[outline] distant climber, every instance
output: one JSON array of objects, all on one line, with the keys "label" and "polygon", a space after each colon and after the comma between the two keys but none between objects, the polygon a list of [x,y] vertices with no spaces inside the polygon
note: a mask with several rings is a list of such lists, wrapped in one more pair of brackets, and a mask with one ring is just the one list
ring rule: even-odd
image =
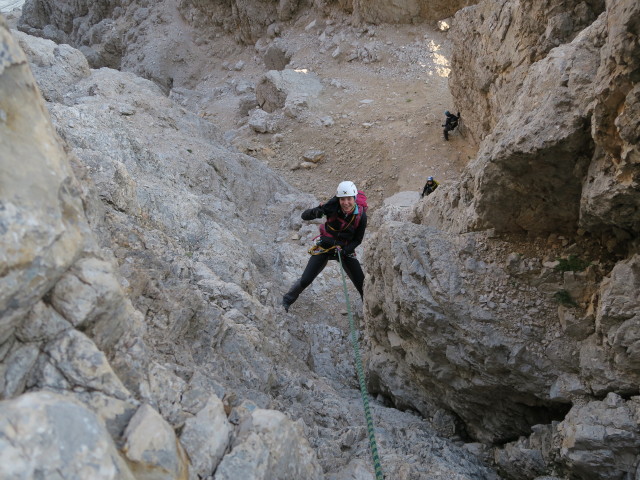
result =
[{"label": "distant climber", "polygon": [[433,192],[439,185],[439,183],[431,176],[429,176],[424,186],[423,190],[421,194],[421,198]]},{"label": "distant climber", "polygon": [[362,242],[367,224],[366,209],[366,197],[363,192],[358,191],[354,183],[350,181],[343,181],[338,186],[336,195],[326,203],[302,212],[301,216],[302,220],[312,220],[326,216],[326,222],[319,227],[320,235],[315,246],[309,250],[311,256],[300,279],[296,281],[287,293],[283,296],[282,305],[287,312],[305,288],[309,286],[325,267],[329,260],[338,260],[337,252],[339,249],[344,270],[353,283],[362,298],[363,292],[364,274],[360,264],[356,257],[355,250]]},{"label": "distant climber", "polygon": [[444,128],[443,132],[445,140],[448,141],[449,137],[448,136],[448,132],[452,131],[458,127],[458,123],[460,118],[460,112],[458,112],[456,116],[448,111],[445,111],[445,124],[442,125]]}]

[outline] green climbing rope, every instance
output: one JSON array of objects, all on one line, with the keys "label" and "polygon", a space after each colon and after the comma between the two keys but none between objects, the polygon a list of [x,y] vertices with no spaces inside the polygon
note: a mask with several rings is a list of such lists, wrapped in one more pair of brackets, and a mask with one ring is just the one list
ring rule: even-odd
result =
[{"label": "green climbing rope", "polygon": [[373,420],[370,411],[368,393],[365,386],[365,378],[356,331],[355,324],[351,310],[344,270],[342,263],[341,250],[337,249],[338,254],[345,298],[348,313],[350,328],[351,339],[354,351],[356,367],[357,373],[367,426],[370,448],[374,466],[376,480],[384,480],[384,478],[376,441]]}]

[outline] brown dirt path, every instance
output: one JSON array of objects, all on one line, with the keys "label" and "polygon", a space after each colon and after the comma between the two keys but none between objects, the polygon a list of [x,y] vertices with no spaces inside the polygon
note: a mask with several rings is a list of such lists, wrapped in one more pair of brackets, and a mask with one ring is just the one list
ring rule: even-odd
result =
[{"label": "brown dirt path", "polygon": [[[351,180],[367,193],[372,208],[379,206],[383,199],[403,190],[421,190],[428,175],[432,175],[441,182],[456,180],[465,164],[476,154],[476,147],[468,136],[452,135],[449,142],[443,141],[442,126],[445,110],[455,110],[448,86],[450,50],[445,33],[429,25],[394,26],[388,25],[374,26],[359,43],[375,44],[378,61],[367,63],[357,60],[347,61],[344,56],[334,59],[330,52],[319,48],[318,31],[305,31],[308,19],[303,19],[285,33],[287,42],[298,47],[290,63],[294,68],[306,69],[318,75],[325,86],[318,103],[309,111],[306,119],[287,119],[278,142],[274,142],[272,134],[241,135],[233,141],[239,149],[265,161],[291,184],[303,191],[314,194],[321,202],[331,196],[336,185],[345,178]],[[228,82],[255,74],[255,82],[265,70],[256,59],[254,50],[242,72],[225,72]],[[291,165],[300,163],[303,152],[313,149],[325,151],[325,157],[315,168],[291,170]],[[228,129],[237,128],[237,124],[229,123],[225,126],[225,119],[237,121],[237,116],[224,114],[224,98],[211,109],[217,110],[215,122]],[[323,117],[331,117],[333,126],[321,126],[317,120]],[[336,25],[337,29],[349,30],[350,26]],[[243,56],[235,54],[233,62]]]}]

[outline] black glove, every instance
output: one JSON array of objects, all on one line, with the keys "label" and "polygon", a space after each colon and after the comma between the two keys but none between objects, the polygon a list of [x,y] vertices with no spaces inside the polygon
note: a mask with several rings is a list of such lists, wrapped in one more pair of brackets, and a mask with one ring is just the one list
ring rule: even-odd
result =
[{"label": "black glove", "polygon": [[301,217],[304,220],[311,220],[322,217],[323,213],[324,214],[322,206],[318,207],[317,207],[305,210],[302,212]]}]

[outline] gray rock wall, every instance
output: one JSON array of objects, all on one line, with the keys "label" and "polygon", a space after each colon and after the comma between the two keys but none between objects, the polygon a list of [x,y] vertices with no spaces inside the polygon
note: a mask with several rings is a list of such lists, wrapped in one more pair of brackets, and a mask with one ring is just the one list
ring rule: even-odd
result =
[{"label": "gray rock wall", "polygon": [[[530,66],[548,55],[551,49],[571,42],[577,34],[595,21],[605,8],[605,2],[600,0],[586,2],[579,0],[570,0],[559,2],[539,0],[522,4],[506,0],[497,2],[482,2],[457,12],[450,37],[454,45],[451,66],[450,87],[458,107],[461,111],[472,135],[479,141],[490,133],[502,118],[513,113],[515,103],[520,96],[519,90],[527,77]],[[549,110],[549,118],[555,118]]]},{"label": "gray rock wall", "polygon": [[638,231],[637,209],[638,191],[637,81],[634,73],[637,69],[637,26],[632,19],[638,16],[637,2],[564,2],[560,4],[538,1],[521,7],[512,2],[485,2],[459,11],[451,34],[455,51],[452,62],[451,89],[468,130],[480,143],[479,153],[462,178],[460,187],[448,192],[440,192],[439,210],[428,212],[426,208],[419,213],[429,223],[458,231],[492,228],[502,231],[535,233],[586,230],[614,249],[618,243],[624,246]]},{"label": "gray rock wall", "polygon": [[624,242],[637,235],[640,230],[640,214],[637,210],[640,155],[640,125],[640,87],[637,76],[640,65],[640,51],[638,45],[640,33],[636,20],[640,14],[640,7],[636,2],[607,2],[607,39],[600,53],[599,67],[595,81],[595,99],[591,119],[591,132],[596,146],[583,187],[580,209],[580,227],[608,235],[613,234],[616,241]]},{"label": "gray rock wall", "polygon": [[[444,1],[407,0],[399,2],[364,2],[347,0],[343,2],[307,1],[248,1],[216,2],[205,0],[183,0],[175,3],[139,1],[131,2],[116,0],[112,2],[28,0],[23,7],[19,28],[26,33],[50,39],[58,43],[67,43],[81,50],[87,57],[92,67],[121,68],[152,79],[168,90],[175,83],[181,85],[193,83],[193,77],[198,75],[197,56],[234,46],[223,46],[220,37],[228,35],[241,44],[250,45],[281,30],[282,25],[306,16],[330,17],[334,12],[340,15],[348,12],[356,23],[417,23],[448,18],[461,8],[474,3],[470,0]],[[194,54],[194,48],[202,51]]]},{"label": "gray rock wall", "polygon": [[[637,317],[638,208],[639,193],[637,88],[638,2],[536,2],[525,5],[514,2],[484,2],[457,12],[451,34],[454,45],[451,87],[466,128],[479,144],[479,154],[469,163],[459,183],[443,186],[415,206],[409,223],[384,220],[368,247],[366,260],[370,274],[365,295],[371,341],[370,384],[400,407],[417,409],[428,417],[440,407],[454,412],[466,432],[484,441],[503,443],[492,455],[502,476],[517,479],[562,473],[570,478],[632,478],[638,469],[637,367],[635,358]],[[558,259],[584,255],[592,265],[559,269]]]},{"label": "gray rock wall", "polygon": [[509,275],[498,258],[491,258],[491,241],[481,235],[450,236],[431,228],[407,223],[388,222],[371,238],[365,261],[370,275],[366,293],[368,331],[374,340],[371,360],[372,386],[393,398],[399,406],[416,408],[427,417],[434,416],[434,405],[450,409],[461,418],[469,435],[482,441],[499,442],[527,433],[532,424],[547,423],[568,409],[567,398],[552,398],[550,391],[557,378],[567,370],[572,371],[577,358],[573,339],[561,336],[554,306],[546,292],[560,282],[559,275],[539,270],[539,265],[517,279]]},{"label": "gray rock wall", "polygon": [[[189,384],[159,362],[148,342],[155,346],[151,329],[188,330],[193,313],[173,302],[165,313],[158,304],[153,314],[143,300],[158,294],[149,266],[138,268],[132,260],[136,255],[146,263],[161,252],[146,256],[141,252],[161,243],[208,244],[211,249],[239,249],[241,229],[234,235],[229,229],[235,218],[249,219],[291,188],[248,158],[236,158],[212,144],[216,131],[178,108],[169,116],[156,113],[157,121],[142,113],[151,108],[172,108],[153,83],[107,69],[91,73],[80,52],[18,33],[37,70],[45,97],[53,101],[49,115],[26,57],[0,18],[1,45],[0,90],[1,251],[2,255],[0,321],[0,435],[3,455],[12,460],[0,462],[1,478],[81,477],[107,479],[194,478],[210,476],[222,461],[233,432],[220,398],[226,392],[217,382],[191,374]],[[277,423],[278,435],[266,435],[244,459],[271,458],[259,471],[268,478],[319,478],[320,466],[301,429],[281,413],[278,422],[259,420],[273,412],[261,409],[262,415],[242,426],[247,435],[261,435]],[[237,309],[260,315],[265,308],[235,284],[224,282],[213,270],[255,292],[258,270],[240,261],[241,253],[224,266],[211,250],[212,270],[200,263],[201,288],[236,313],[225,321],[225,333],[239,343],[248,341],[240,322],[248,321]],[[174,131],[190,129],[192,136],[170,138],[147,131],[155,149],[126,124],[126,118],[136,115],[140,122],[166,121]],[[176,158],[177,174],[156,168],[181,141],[189,143]],[[171,188],[189,165],[193,170],[190,191]],[[190,165],[184,158],[199,147],[206,147],[208,161]],[[175,253],[162,259],[163,268],[180,277]],[[196,419],[220,426],[219,437],[193,426]],[[144,246],[135,242],[136,222],[149,224]],[[261,171],[262,190],[248,189],[249,177]],[[189,214],[194,220],[191,225],[178,221],[193,208],[206,212]],[[237,365],[239,378],[248,372],[247,360]],[[235,215],[230,207],[231,199],[244,205]],[[208,202],[195,201],[195,194],[213,195]],[[217,312],[212,308],[204,312],[213,322]],[[185,426],[179,441],[174,428]],[[269,373],[265,367],[256,375]]]},{"label": "gray rock wall", "polygon": [[606,265],[592,265],[581,271],[560,271],[557,261],[544,260],[564,256],[545,245],[532,246],[526,243],[499,239],[484,232],[456,235],[416,224],[386,220],[368,241],[365,259],[369,274],[365,290],[365,318],[371,345],[368,355],[369,387],[390,399],[398,408],[415,410],[436,421],[444,410],[455,416],[457,432],[496,446],[492,456],[504,478],[533,478],[559,470],[574,478],[623,478],[634,473],[640,460],[635,446],[640,440],[640,420],[637,414],[638,357],[638,255],[617,263],[609,273]]},{"label": "gray rock wall", "polygon": [[[12,40],[4,22],[0,27],[4,49],[0,62],[0,118],[2,133],[0,146],[3,158],[0,183],[3,199],[0,214],[0,233],[3,245],[2,254],[2,277],[0,285],[0,310],[4,313],[0,327],[0,342],[4,342],[13,334],[19,318],[23,317],[34,303],[48,291],[79,255],[83,242],[83,233],[88,229],[82,220],[82,205],[75,192],[77,187],[63,151],[58,144],[55,131],[51,125],[45,106],[24,54]],[[14,168],[19,161],[21,168]]]}]

